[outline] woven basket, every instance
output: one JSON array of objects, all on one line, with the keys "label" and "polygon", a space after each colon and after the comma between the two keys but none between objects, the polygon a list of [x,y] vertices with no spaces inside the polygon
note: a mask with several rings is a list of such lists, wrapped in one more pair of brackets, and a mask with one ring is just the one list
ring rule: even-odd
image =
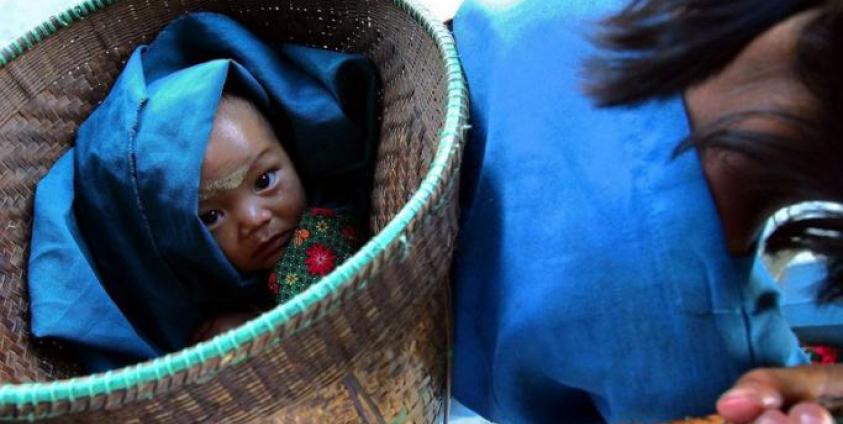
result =
[{"label": "woven basket", "polygon": [[[385,424],[444,420],[447,412],[447,386],[450,321],[448,275],[457,222],[458,168],[467,113],[467,94],[453,42],[446,28],[427,12],[403,0],[217,0],[91,0],[50,19],[0,52],[0,350],[0,419],[102,422],[359,422]],[[372,199],[371,228],[375,237],[337,270],[299,296],[240,327],[193,347],[148,362],[102,374],[83,376],[60,344],[36,342],[29,337],[26,274],[34,186],[59,156],[72,145],[77,127],[107,92],[135,45],[150,42],[161,28],[176,16],[200,9],[228,14],[269,41],[288,41],[365,54],[375,63],[383,80],[381,134]]]}]

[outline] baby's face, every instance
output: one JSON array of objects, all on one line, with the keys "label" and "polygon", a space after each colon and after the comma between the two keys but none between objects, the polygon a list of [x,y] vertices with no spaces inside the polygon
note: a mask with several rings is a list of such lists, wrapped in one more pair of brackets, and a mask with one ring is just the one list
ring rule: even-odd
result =
[{"label": "baby's face", "polygon": [[303,187],[292,163],[266,119],[256,107],[241,98],[226,96],[221,102],[216,115],[201,171],[199,215],[229,260],[240,272],[247,273],[271,269],[280,258],[305,208],[305,197]]}]

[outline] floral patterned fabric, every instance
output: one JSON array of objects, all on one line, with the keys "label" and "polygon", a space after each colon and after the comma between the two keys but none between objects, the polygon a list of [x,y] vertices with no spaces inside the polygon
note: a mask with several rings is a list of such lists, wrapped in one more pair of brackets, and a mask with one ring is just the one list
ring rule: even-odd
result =
[{"label": "floral patterned fabric", "polygon": [[336,209],[312,207],[306,210],[286,249],[285,253],[275,267],[268,280],[268,286],[278,304],[287,301],[332,271],[340,264],[351,256],[358,247],[358,231],[350,214],[343,213]]},{"label": "floral patterned fabric", "polygon": [[822,345],[807,345],[802,348],[809,356],[811,363],[818,364],[831,364],[840,363],[843,357],[840,357],[838,348]]}]

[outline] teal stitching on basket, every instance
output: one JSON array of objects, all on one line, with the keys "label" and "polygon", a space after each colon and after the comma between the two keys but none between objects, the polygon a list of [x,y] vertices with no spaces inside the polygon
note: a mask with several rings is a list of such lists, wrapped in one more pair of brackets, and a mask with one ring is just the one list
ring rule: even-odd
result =
[{"label": "teal stitching on basket", "polygon": [[[97,395],[96,386],[98,379],[93,379],[91,376],[86,378],[88,384],[82,387],[86,390],[86,395],[89,399],[89,400]],[[36,392],[33,390],[33,394]]]},{"label": "teal stitching on basket", "polygon": [[66,27],[70,26],[73,22],[73,20],[67,12],[65,11],[55,16],[56,20],[63,26]]},{"label": "teal stitching on basket", "polygon": [[35,392],[34,391],[29,394],[30,396],[29,403],[32,407],[33,411],[35,410],[38,402],[37,401],[35,394]]},{"label": "teal stitching on basket", "polygon": [[198,360],[201,364],[201,362],[205,362],[206,358],[205,353],[202,351],[198,351],[197,354]]},{"label": "teal stitching on basket", "polygon": [[392,420],[390,424],[402,424],[406,422],[408,417],[408,413],[406,409],[402,408],[399,412],[399,414]]},{"label": "teal stitching on basket", "polygon": [[[132,384],[137,380],[146,381],[153,381],[157,379],[156,374],[158,371],[158,367],[152,366],[153,367],[136,365],[130,370],[129,375],[129,383]],[[157,364],[157,361],[153,361],[153,364]]]},{"label": "teal stitching on basket", "polygon": [[176,373],[175,372],[176,368],[174,368],[172,362],[173,364],[174,357],[169,355],[164,357],[164,368],[166,371],[167,376],[168,375],[172,375]]},{"label": "teal stitching on basket", "polygon": [[[125,385],[123,386],[125,387],[129,387],[130,385],[128,380],[127,379],[128,373],[124,373],[121,378],[121,384]],[[136,395],[140,395],[139,393]]]},{"label": "teal stitching on basket", "polygon": [[[443,131],[449,132],[448,136],[440,136],[438,149],[430,168],[421,185],[408,202],[377,236],[368,242],[360,251],[325,278],[289,302],[279,306],[244,326],[193,347],[151,361],[101,375],[50,383],[29,383],[0,386],[0,404],[14,403],[18,408],[30,400],[37,402],[66,399],[73,401],[80,397],[90,397],[161,379],[161,377],[185,370],[210,358],[221,356],[244,343],[287,323],[294,316],[304,311],[311,305],[336,292],[338,288],[352,279],[356,272],[384,252],[405,233],[407,226],[428,201],[441,181],[460,138],[449,134],[460,130],[467,116],[467,92],[452,38],[443,25],[405,0],[392,0],[413,18],[434,38],[449,77],[446,104],[447,112]],[[70,26],[75,21],[66,10],[55,18],[62,26]],[[304,330],[313,320],[307,320],[291,334]],[[101,8],[103,3],[86,1],[87,7]],[[18,55],[7,58],[0,54],[3,66]],[[82,19],[75,7],[70,12]],[[360,283],[359,289],[365,288],[368,281]],[[120,0],[106,0],[107,6]],[[49,27],[54,27],[50,22],[44,22]]]},{"label": "teal stitching on basket", "polygon": [[57,382],[55,381],[53,382],[52,382],[49,388],[49,401],[52,403],[56,402],[57,398],[56,397],[55,392],[57,388]]},{"label": "teal stitching on basket", "polygon": [[47,29],[44,23],[43,23],[35,28],[36,41],[37,40],[36,44],[39,43],[45,38],[50,36],[50,32]]},{"label": "teal stitching on basket", "polygon": [[163,375],[161,374],[163,367],[159,365],[161,364],[164,358],[157,358],[151,362],[151,370],[154,376],[154,380],[160,380]]},{"label": "teal stitching on basket", "polygon": [[74,393],[75,387],[75,379],[71,379],[70,382],[72,384],[62,385],[60,383],[58,389],[56,390],[57,394],[62,392],[63,389],[65,391],[65,395],[70,402],[75,402],[76,398],[75,391]]},{"label": "teal stitching on basket", "polygon": [[26,33],[20,38],[22,38],[27,49],[31,48],[33,45],[37,43],[33,34],[35,32],[31,31],[30,31]]},{"label": "teal stitching on basket", "polygon": [[41,42],[42,39],[49,36],[50,34],[45,27],[45,26],[42,22],[42,24],[38,26],[33,30],[32,34],[35,36],[36,40],[36,44]]},{"label": "teal stitching on basket", "polygon": [[444,190],[444,193],[439,202],[433,206],[433,211],[437,214],[441,214],[442,209],[448,201],[450,201],[453,194],[453,190],[457,179],[451,179],[448,183]]},{"label": "teal stitching on basket", "polygon": [[401,261],[406,260],[409,256],[412,248],[412,244],[406,234],[402,234],[399,238],[399,240],[401,251]]},{"label": "teal stitching on basket", "polygon": [[105,394],[106,385],[104,382],[107,378],[91,378],[88,388],[88,397],[92,398],[100,394]]},{"label": "teal stitching on basket", "polygon": [[170,368],[168,368],[168,372],[172,373],[170,374],[175,374],[175,372],[171,372],[170,369],[186,369],[185,365],[186,363],[186,358],[183,354],[182,356],[176,356],[171,358]]},{"label": "teal stitching on basket", "polygon": [[113,372],[114,371],[110,370],[105,373],[104,380],[104,386],[106,393],[111,393],[111,382],[113,374]]}]

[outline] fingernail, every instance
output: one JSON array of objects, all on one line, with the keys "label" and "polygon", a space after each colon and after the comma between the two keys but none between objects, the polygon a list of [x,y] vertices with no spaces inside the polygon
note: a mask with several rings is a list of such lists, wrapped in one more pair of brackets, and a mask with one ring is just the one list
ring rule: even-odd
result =
[{"label": "fingernail", "polygon": [[781,424],[781,420],[765,415],[763,415],[753,422],[755,423],[753,424]]},{"label": "fingernail", "polygon": [[775,409],[781,406],[780,399],[776,393],[766,393],[753,388],[742,387],[730,390],[724,393],[720,398],[718,403],[731,404],[743,404],[750,403],[758,405],[766,409]]},{"label": "fingernail", "polygon": [[772,393],[768,393],[758,397],[762,405],[766,408],[778,408],[782,406],[782,402],[780,398],[777,394]]},{"label": "fingernail", "polygon": [[730,390],[726,392],[720,397],[720,401],[734,402],[757,401],[761,400],[756,390],[744,388],[736,388]]},{"label": "fingernail", "polygon": [[833,424],[833,421],[826,415],[819,415],[807,412],[803,412],[798,415],[798,420],[799,424]]}]

